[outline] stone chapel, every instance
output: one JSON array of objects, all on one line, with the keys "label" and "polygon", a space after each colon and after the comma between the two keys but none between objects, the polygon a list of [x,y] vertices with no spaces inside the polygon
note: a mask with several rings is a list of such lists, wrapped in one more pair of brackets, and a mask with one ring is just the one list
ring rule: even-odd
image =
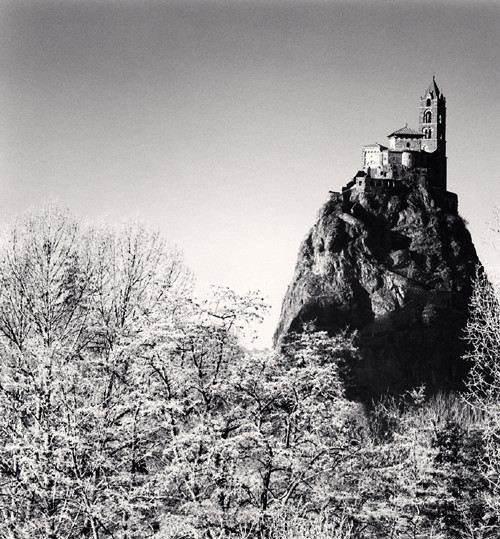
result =
[{"label": "stone chapel", "polygon": [[[409,128],[408,125],[393,132],[388,137],[389,141],[387,146],[377,143],[364,146],[362,152],[362,169],[358,174],[357,178],[363,177],[382,180],[398,180],[408,176],[409,170],[426,178],[430,187],[447,190],[446,146],[446,99],[438,87],[434,78],[420,99],[419,120],[418,129]],[[388,182],[389,187],[393,182]]]}]

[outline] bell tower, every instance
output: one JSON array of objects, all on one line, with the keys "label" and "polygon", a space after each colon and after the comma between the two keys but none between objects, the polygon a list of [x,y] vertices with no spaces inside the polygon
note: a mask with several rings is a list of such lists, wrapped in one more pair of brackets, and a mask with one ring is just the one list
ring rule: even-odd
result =
[{"label": "bell tower", "polygon": [[420,101],[419,122],[419,131],[423,133],[422,145],[421,147],[423,151],[430,154],[428,160],[433,186],[446,189],[447,180],[446,151],[446,101],[442,93],[439,89],[433,76],[433,79]]}]

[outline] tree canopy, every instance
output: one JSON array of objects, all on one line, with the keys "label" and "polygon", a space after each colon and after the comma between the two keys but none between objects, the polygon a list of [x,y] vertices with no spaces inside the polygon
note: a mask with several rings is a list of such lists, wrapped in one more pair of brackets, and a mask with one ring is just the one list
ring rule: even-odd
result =
[{"label": "tree canopy", "polygon": [[468,330],[473,365],[469,386],[469,405],[453,395],[426,400],[425,387],[400,397],[362,405],[346,398],[346,371],[357,355],[353,334],[328,335],[311,327],[291,337],[282,351],[249,352],[241,344],[241,334],[266,313],[266,304],[258,292],[239,294],[225,287],[215,287],[203,302],[193,294],[193,278],[179,250],[138,222],[120,226],[82,224],[67,212],[50,205],[20,217],[3,232],[0,251],[0,536],[11,539],[38,538],[198,538],[233,537],[398,538],[497,537],[498,528],[498,383],[498,300],[479,275]]}]

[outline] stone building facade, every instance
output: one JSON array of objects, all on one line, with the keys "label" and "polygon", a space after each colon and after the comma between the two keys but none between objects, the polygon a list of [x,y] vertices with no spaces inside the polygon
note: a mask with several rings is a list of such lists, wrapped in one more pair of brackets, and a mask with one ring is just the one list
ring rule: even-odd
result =
[{"label": "stone building facade", "polygon": [[381,193],[395,191],[403,187],[420,186],[426,188],[432,199],[432,203],[454,213],[458,212],[458,199],[456,194],[447,191],[446,140],[446,101],[434,78],[420,99],[419,124],[418,131],[406,126],[395,131],[388,135],[389,142],[387,146],[377,143],[367,145],[362,148],[362,168],[350,182],[342,189],[342,193],[330,192],[332,197],[341,197],[345,200],[363,193]]},{"label": "stone building facade", "polygon": [[420,99],[419,122],[418,130],[413,129],[406,126],[388,135],[389,143],[387,147],[377,143],[368,145],[363,147],[362,156],[362,164],[363,170],[370,178],[383,179],[401,179],[401,171],[419,171],[427,177],[432,187],[446,190],[447,184],[446,151],[446,101],[434,78]]}]

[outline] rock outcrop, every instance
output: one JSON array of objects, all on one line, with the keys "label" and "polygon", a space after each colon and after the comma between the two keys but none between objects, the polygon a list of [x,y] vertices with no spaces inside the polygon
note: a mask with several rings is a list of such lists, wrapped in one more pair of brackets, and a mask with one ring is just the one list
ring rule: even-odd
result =
[{"label": "rock outcrop", "polygon": [[316,329],[333,333],[344,328],[357,329],[360,358],[353,366],[359,394],[371,396],[387,392],[399,393],[423,383],[431,390],[459,388],[467,369],[460,359],[464,349],[462,334],[467,318],[468,304],[478,258],[465,223],[455,210],[444,205],[441,190],[429,188],[424,182],[416,183],[398,181],[396,189],[373,192],[358,191],[354,188],[332,196],[319,212],[317,221],[301,245],[294,277],[284,299],[280,321],[275,336],[275,345],[279,347],[289,333],[302,330],[304,323],[313,323]]}]

